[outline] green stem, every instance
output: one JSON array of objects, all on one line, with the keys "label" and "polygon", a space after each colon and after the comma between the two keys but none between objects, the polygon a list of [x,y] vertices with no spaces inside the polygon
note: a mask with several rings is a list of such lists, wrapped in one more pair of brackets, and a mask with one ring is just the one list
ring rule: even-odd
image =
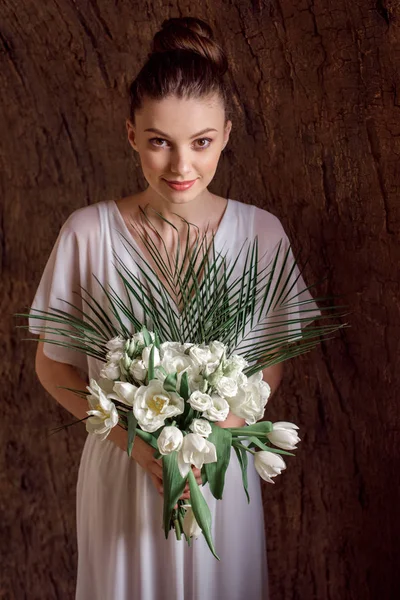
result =
[{"label": "green stem", "polygon": [[242,444],[238,443],[240,442],[236,442],[232,444],[232,445],[236,447],[241,448],[254,455],[256,454],[256,452],[251,450],[246,446]]},{"label": "green stem", "polygon": [[228,431],[230,431],[233,437],[239,437],[237,436],[244,437],[248,437],[252,436],[259,437],[267,437],[267,433],[264,431],[260,431],[258,432],[253,430],[247,434],[245,428],[239,429],[234,429],[228,428]]}]

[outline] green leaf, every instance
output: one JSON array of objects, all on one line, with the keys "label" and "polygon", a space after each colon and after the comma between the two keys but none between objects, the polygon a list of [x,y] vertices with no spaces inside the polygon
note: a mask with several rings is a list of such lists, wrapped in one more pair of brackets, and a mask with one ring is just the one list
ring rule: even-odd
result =
[{"label": "green leaf", "polygon": [[175,372],[176,373],[171,373],[165,378],[163,386],[166,391],[172,392],[176,392],[177,380],[177,373]]},{"label": "green leaf", "polygon": [[182,376],[181,378],[180,389],[180,395],[186,402],[190,396],[190,391],[187,372],[185,371]]},{"label": "green leaf", "polygon": [[272,422],[268,421],[259,421],[252,425],[246,426],[239,428],[229,428],[229,429],[234,437],[239,436],[247,437],[249,434],[265,436],[265,435],[273,430],[273,426]]},{"label": "green leaf", "polygon": [[230,429],[220,427],[212,423],[212,432],[206,440],[215,444],[217,455],[217,462],[209,463],[204,465],[206,474],[211,492],[216,499],[222,499],[226,471],[229,465],[231,454],[232,435],[229,430]]},{"label": "green leaf", "polygon": [[132,410],[128,412],[127,420],[128,418],[128,441],[127,452],[129,457],[131,457],[131,454],[134,441],[136,436],[137,424],[138,422],[134,415]]},{"label": "green leaf", "polygon": [[190,468],[188,476],[191,502],[192,509],[196,520],[199,526],[202,530],[203,534],[212,553],[218,560],[220,560],[215,550],[212,538],[211,527],[211,513],[206,501],[198,485],[192,470]]},{"label": "green leaf", "polygon": [[150,346],[152,344],[152,340],[150,335],[146,327],[143,324],[142,328],[142,332],[144,340],[146,346]]},{"label": "green leaf", "polygon": [[244,489],[248,502],[250,504],[250,498],[248,490],[247,468],[248,462],[247,453],[244,449],[239,448],[234,445],[234,448],[241,468],[242,474],[242,478]]},{"label": "green leaf", "polygon": [[162,460],[163,466],[163,482],[164,494],[163,517],[164,529],[165,537],[168,538],[170,527],[172,513],[175,505],[182,494],[186,483],[186,478],[182,478],[177,463],[177,452],[173,452],[167,455],[164,455]]},{"label": "green leaf", "polygon": [[155,375],[154,374],[154,359],[155,347],[156,346],[152,345],[149,357],[148,376],[148,380],[149,382],[154,379]]},{"label": "green leaf", "polygon": [[295,454],[284,450],[273,448],[264,444],[259,440],[255,437],[251,436],[248,439],[254,447],[258,447],[261,450],[279,454],[283,454],[293,456],[295,456]]}]

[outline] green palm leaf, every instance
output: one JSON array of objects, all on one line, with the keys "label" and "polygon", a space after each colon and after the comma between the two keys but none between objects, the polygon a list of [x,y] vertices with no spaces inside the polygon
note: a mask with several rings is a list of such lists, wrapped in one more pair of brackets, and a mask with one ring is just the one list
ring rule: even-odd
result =
[{"label": "green palm leaf", "polygon": [[[94,276],[108,304],[108,311],[86,290],[82,288],[89,300],[82,296],[87,311],[66,302],[83,317],[81,318],[55,308],[35,314],[19,313],[15,316],[32,318],[53,323],[40,327],[44,332],[62,337],[69,341],[46,339],[49,343],[67,346],[104,361],[106,353],[105,345],[108,339],[117,335],[128,337],[144,325],[157,331],[160,342],[171,341],[206,343],[217,339],[227,345],[229,354],[237,349],[250,364],[245,374],[252,374],[265,367],[309,351],[330,335],[347,324],[334,324],[331,320],[345,315],[331,312],[338,308],[331,304],[319,307],[322,314],[318,319],[318,326],[305,325],[311,320],[309,304],[331,298],[315,298],[300,301],[297,297],[317,284],[292,293],[302,271],[294,278],[295,261],[289,266],[289,246],[281,261],[282,239],[268,264],[260,259],[258,239],[243,243],[232,260],[228,260],[226,253],[216,251],[214,236],[207,243],[207,234],[199,235],[198,230],[193,243],[190,242],[192,225],[183,219],[188,231],[182,245],[177,228],[158,213],[159,217],[173,229],[178,236],[176,251],[169,256],[163,237],[156,232],[146,214],[142,211],[143,220],[157,235],[161,248],[133,224],[138,236],[151,259],[144,264],[143,257],[133,243],[122,232],[123,245],[135,262],[133,270],[114,252],[116,271],[122,282],[127,299],[122,298],[109,284],[107,288]],[[135,312],[134,300],[143,311],[144,323]],[[279,333],[279,326],[290,328],[284,333]],[[236,269],[241,272],[235,276]]]}]

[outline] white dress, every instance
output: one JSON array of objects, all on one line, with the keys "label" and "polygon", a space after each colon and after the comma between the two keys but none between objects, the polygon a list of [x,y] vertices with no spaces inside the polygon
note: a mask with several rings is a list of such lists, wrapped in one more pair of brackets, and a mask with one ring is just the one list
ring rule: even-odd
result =
[{"label": "white dress", "polygon": [[[77,525],[78,563],[76,600],[245,600],[268,600],[268,583],[264,520],[260,481],[249,453],[248,477],[250,501],[248,505],[243,487],[241,472],[234,449],[227,472],[223,499],[218,501],[211,495],[207,484],[201,488],[212,514],[212,534],[219,561],[214,558],[202,536],[189,547],[184,540],[177,541],[172,530],[166,541],[162,526],[162,500],[147,473],[123,451],[109,440],[100,441],[93,435],[88,435],[81,456],[77,485]],[[111,200],[84,207],[73,212],[62,227],[44,271],[32,305],[32,309],[60,308],[74,314],[80,313],[61,301],[66,300],[87,311],[78,294],[81,286],[94,295],[106,310],[108,304],[102,299],[100,287],[92,275],[96,275],[103,285],[110,284],[122,297],[125,291],[114,269],[113,248],[129,264],[129,255],[123,245],[119,232],[133,240],[115,202]],[[291,245],[279,220],[267,211],[230,199],[215,237],[216,248],[236,253],[245,240],[258,235],[261,252],[268,262],[281,237],[285,249]],[[60,346],[44,343],[44,353],[54,360],[71,364],[93,377],[97,377],[102,363]],[[36,326],[44,324],[31,316],[29,322],[31,333],[40,333]],[[294,289],[305,289],[305,283],[300,275]],[[313,305],[314,317],[321,315],[317,307]],[[283,331],[293,326],[289,323],[279,329]],[[310,299],[306,291],[299,299]],[[296,318],[292,311],[289,318]],[[289,466],[296,468],[295,462]]]}]

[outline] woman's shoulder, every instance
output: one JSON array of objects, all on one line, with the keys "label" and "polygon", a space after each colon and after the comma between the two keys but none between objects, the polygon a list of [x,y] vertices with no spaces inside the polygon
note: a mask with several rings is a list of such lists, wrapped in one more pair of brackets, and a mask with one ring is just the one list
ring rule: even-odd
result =
[{"label": "woman's shoulder", "polygon": [[61,228],[61,232],[68,234],[74,234],[80,239],[98,234],[100,230],[102,219],[102,214],[106,209],[109,201],[99,201],[99,202],[81,207],[73,211],[64,222]]},{"label": "woman's shoulder", "polygon": [[279,239],[286,236],[284,228],[279,218],[269,211],[253,204],[248,204],[237,200],[233,200],[236,211],[240,220],[248,225],[253,231],[253,235],[257,235],[260,237],[267,235],[270,240],[273,237]]}]

